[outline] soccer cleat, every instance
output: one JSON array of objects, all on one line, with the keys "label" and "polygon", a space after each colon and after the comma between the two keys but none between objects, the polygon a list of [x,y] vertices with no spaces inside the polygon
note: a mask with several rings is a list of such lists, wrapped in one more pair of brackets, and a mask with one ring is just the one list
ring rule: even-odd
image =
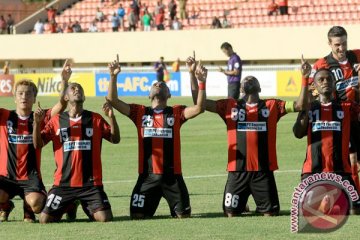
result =
[{"label": "soccer cleat", "polygon": [[70,221],[75,221],[77,216],[77,209],[80,203],[79,199],[78,201],[77,199],[75,202],[69,205],[66,213],[66,220],[72,222]]},{"label": "soccer cleat", "polygon": [[9,220],[8,219],[10,213],[14,208],[15,206],[13,202],[11,201],[7,202],[9,203],[1,204],[0,217],[0,222],[4,222]]},{"label": "soccer cleat", "polygon": [[24,216],[23,221],[29,223],[34,223],[36,220],[34,212],[32,211],[31,207],[26,204],[24,200],[23,202],[23,206]]}]

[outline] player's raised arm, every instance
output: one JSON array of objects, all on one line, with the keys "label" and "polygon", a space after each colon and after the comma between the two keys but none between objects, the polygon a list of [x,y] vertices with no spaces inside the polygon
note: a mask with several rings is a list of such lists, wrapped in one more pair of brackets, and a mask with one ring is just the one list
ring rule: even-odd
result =
[{"label": "player's raised arm", "polygon": [[40,148],[44,147],[44,143],[41,136],[41,123],[44,119],[45,115],[45,111],[40,107],[40,102],[38,102],[38,107],[36,111],[33,114],[34,121],[33,126],[33,144],[35,149]]},{"label": "player's raised arm", "polygon": [[307,110],[309,102],[307,101],[309,100],[308,91],[309,77],[311,73],[311,65],[305,60],[304,59],[302,55],[301,62],[301,66],[302,82],[301,91],[299,96],[295,104],[294,105],[294,109],[296,112],[303,111]]},{"label": "player's raised arm", "polygon": [[357,102],[359,105],[360,101],[360,64],[356,64],[354,65],[354,69],[358,74],[358,88],[356,89],[358,94],[357,97]]},{"label": "player's raised arm", "polygon": [[109,71],[110,75],[110,80],[107,98],[112,106],[114,108],[124,115],[129,116],[130,112],[130,106],[126,103],[122,101],[118,98],[117,85],[117,75],[121,72],[121,68],[119,62],[119,57],[117,54],[117,59],[113,62],[108,64]]},{"label": "player's raised arm", "polygon": [[[191,86],[191,90],[193,101],[193,102],[196,106],[198,99],[198,94],[199,90],[198,83],[197,79],[195,75],[196,65],[195,55],[195,51],[194,50],[193,57],[188,57],[186,61],[186,65],[187,65],[190,77]],[[216,112],[216,102],[212,100],[206,99],[205,100],[205,108],[207,111]]]},{"label": "player's raised arm", "polygon": [[206,87],[207,69],[199,63],[195,71],[195,75],[196,77],[199,81],[197,101],[195,105],[190,107],[187,107],[184,111],[184,115],[186,119],[190,119],[196,116],[205,111],[206,90]]},{"label": "player's raised arm", "polygon": [[106,101],[104,104],[102,110],[103,108],[104,113],[109,119],[109,121],[111,129],[111,136],[110,141],[115,144],[119,143],[121,138],[120,137],[120,132],[119,127],[116,120],[111,104],[110,105],[109,100],[106,99]]},{"label": "player's raised arm", "polygon": [[68,86],[68,82],[71,76],[72,72],[70,62],[69,58],[68,60],[67,58],[63,66],[63,68],[61,74],[61,90],[60,97],[59,101],[55,104],[51,110],[51,116],[53,116],[64,111],[66,109],[67,105],[67,101],[64,99],[66,91]]}]

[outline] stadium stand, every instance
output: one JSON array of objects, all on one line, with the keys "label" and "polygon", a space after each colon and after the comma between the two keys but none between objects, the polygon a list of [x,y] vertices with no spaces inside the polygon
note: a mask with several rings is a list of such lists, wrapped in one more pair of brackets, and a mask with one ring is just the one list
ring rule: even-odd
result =
[{"label": "stadium stand", "polygon": [[[359,23],[360,0],[296,0],[289,1],[289,14],[269,16],[267,14],[269,1],[265,0],[240,0],[236,1],[232,0],[188,0],[187,5],[187,12],[189,13],[194,9],[200,12],[198,18],[186,20],[182,20],[183,29],[203,29],[210,28],[213,17],[218,17],[222,21],[224,14],[226,14],[232,28],[291,26],[344,24],[354,24]],[[95,17],[98,6],[108,18],[103,22],[98,22],[97,26],[100,31],[109,32],[113,29],[111,27],[110,16],[117,11],[118,3],[113,4],[112,0],[101,4],[99,0],[83,0],[76,3],[70,8],[62,12],[57,18],[58,24],[65,26],[70,22],[78,20],[83,28],[87,29]],[[143,5],[146,5],[150,13],[154,12],[157,1],[153,0],[141,1]],[[169,17],[167,5],[168,1],[162,1],[165,5],[166,29],[170,29],[167,23]],[[127,0],[120,1],[128,13],[132,1]],[[125,18],[125,30],[128,25],[126,17]],[[140,22],[137,30],[141,32]],[[177,15],[180,16],[178,7]]]}]

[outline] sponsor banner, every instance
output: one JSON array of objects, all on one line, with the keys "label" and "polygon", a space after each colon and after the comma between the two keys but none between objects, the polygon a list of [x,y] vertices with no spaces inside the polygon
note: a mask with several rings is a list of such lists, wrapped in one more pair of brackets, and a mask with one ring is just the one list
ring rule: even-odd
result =
[{"label": "sponsor banner", "polygon": [[[260,96],[276,96],[277,91],[276,82],[276,71],[243,71],[242,78],[250,75],[256,77],[259,81],[261,87],[261,91]],[[228,86],[227,77],[223,73],[217,72],[209,72],[207,77],[207,81],[206,86],[207,96],[221,96],[226,97],[228,92],[227,87]],[[191,96],[191,92],[190,81],[189,73],[183,72],[181,75],[181,90],[182,96]]]},{"label": "sponsor banner", "polygon": [[[60,74],[50,73],[41,73],[37,74],[15,74],[15,82],[24,79],[28,79],[33,81],[36,85],[38,89],[38,96],[59,96],[61,88],[61,78]],[[69,82],[75,82],[81,84],[84,90],[86,96],[95,96],[95,81],[93,73],[72,73],[71,77]]]},{"label": "sponsor banner", "polygon": [[[156,77],[156,73],[120,73],[117,78],[117,88],[119,96],[149,96],[149,91],[153,83],[157,82]],[[107,73],[98,73],[95,75],[96,83],[96,96],[106,96],[108,92],[108,88],[110,80],[110,75]],[[168,86],[170,90],[172,96],[181,96],[180,79],[180,73],[170,73],[165,76],[165,82]]]},{"label": "sponsor banner", "polygon": [[278,71],[277,74],[277,96],[280,97],[299,96],[301,88],[301,75],[300,71]]},{"label": "sponsor banner", "polygon": [[14,84],[14,75],[8,75],[0,74],[0,96],[11,96],[13,95],[12,92]]}]

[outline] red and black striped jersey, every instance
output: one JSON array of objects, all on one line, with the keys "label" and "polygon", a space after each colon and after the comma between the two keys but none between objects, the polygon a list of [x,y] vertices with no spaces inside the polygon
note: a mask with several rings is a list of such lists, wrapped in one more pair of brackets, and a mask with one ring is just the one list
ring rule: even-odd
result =
[{"label": "red and black striped jersey", "polygon": [[157,110],[141,105],[131,104],[129,117],[134,123],[137,128],[138,134],[138,142],[139,154],[138,159],[139,163],[138,170],[139,174],[145,173],[164,174],[181,174],[181,155],[180,132],[181,125],[186,121],[184,114],[185,106],[179,106],[167,107],[162,110]]},{"label": "red and black striped jersey", "polygon": [[350,125],[351,120],[357,120],[357,118],[359,111],[358,105],[352,102],[341,102],[333,101],[327,104],[322,104],[318,101],[314,101],[308,113],[309,117],[307,135],[307,152],[302,171],[304,173],[330,172],[351,173],[351,167],[349,157]]},{"label": "red and black striped jersey", "polygon": [[[3,176],[13,180],[24,181],[38,178],[41,179],[41,173],[40,169],[41,161],[41,150],[34,148],[32,135],[33,129],[33,112],[27,117],[18,116],[15,110],[0,109],[0,176]],[[46,110],[46,117],[40,126],[44,127],[46,122],[51,118],[51,109]]]},{"label": "red and black striped jersey", "polygon": [[219,115],[224,121],[227,126],[228,144],[228,162],[227,171],[273,171],[278,169],[276,151],[276,133],[278,120],[287,113],[285,108],[286,102],[274,99],[265,100],[261,100],[256,104],[247,104],[244,100],[225,99],[216,101],[216,110]]},{"label": "red and black striped jersey", "polygon": [[45,144],[52,140],[53,148],[56,165],[56,170],[54,176],[54,186],[76,187],[93,186],[102,186],[102,180],[101,147],[103,138],[110,141],[111,137],[111,127],[100,114],[84,110],[79,118],[74,119],[70,118],[68,112],[64,112],[53,117],[45,127],[41,134]]},{"label": "red and black striped jersey", "polygon": [[314,64],[312,69],[312,73],[310,76],[310,82],[314,81],[313,80],[314,74],[318,69],[325,68],[330,70],[335,78],[336,82],[336,96],[343,101],[355,101],[356,90],[353,90],[358,88],[358,74],[354,69],[354,65],[360,63],[360,49],[347,51],[346,56],[347,54],[347,60],[343,62],[338,62],[334,57],[333,59],[332,53],[325,57],[317,60]]}]

